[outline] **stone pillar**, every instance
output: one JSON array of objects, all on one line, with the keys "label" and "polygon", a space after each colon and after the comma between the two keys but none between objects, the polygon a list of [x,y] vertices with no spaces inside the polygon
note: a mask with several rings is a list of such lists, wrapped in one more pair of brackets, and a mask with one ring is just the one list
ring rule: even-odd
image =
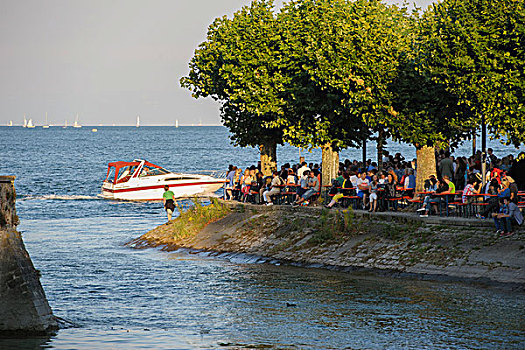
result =
[{"label": "stone pillar", "polygon": [[14,184],[15,176],[0,176],[0,336],[23,336],[46,335],[58,329],[57,321],[53,315],[39,280],[39,273],[34,267],[22,240],[21,234],[15,230],[19,222],[15,207],[16,195]]}]

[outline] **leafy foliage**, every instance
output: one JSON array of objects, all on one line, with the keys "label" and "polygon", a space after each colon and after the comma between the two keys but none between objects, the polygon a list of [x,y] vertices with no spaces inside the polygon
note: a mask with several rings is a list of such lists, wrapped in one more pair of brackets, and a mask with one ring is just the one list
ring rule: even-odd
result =
[{"label": "leafy foliage", "polygon": [[270,125],[277,115],[282,112],[283,102],[279,97],[284,78],[279,70],[279,37],[273,11],[273,1],[253,1],[251,5],[244,7],[230,19],[226,17],[217,18],[209,27],[207,40],[200,45],[190,63],[190,71],[188,76],[181,79],[181,85],[193,91],[193,97],[210,97],[222,103],[221,113],[222,121],[231,131],[233,140],[238,146],[257,146],[262,143],[282,143],[282,131]]},{"label": "leafy foliage", "polygon": [[496,137],[506,138],[508,143],[518,144],[525,142],[525,98],[524,94],[525,82],[524,70],[525,64],[525,3],[521,0],[444,0],[424,15],[422,22],[422,33],[420,61],[422,68],[433,82],[443,86],[448,94],[454,95],[458,100],[457,104],[468,110],[476,119],[476,125],[480,124],[481,116],[485,116],[490,129]]},{"label": "leafy foliage", "polygon": [[330,145],[333,150],[360,146],[373,130],[420,147],[439,145],[454,145],[480,126],[481,116],[485,117],[493,134],[517,145],[525,141],[524,51],[525,35],[525,2],[518,0],[446,0],[432,7],[422,16],[408,14],[406,8],[385,5],[380,0],[291,0],[276,14],[271,0],[255,0],[248,6],[244,7],[230,19],[226,17],[217,18],[209,27],[207,40],[200,45],[191,61],[189,75],[181,79],[181,85],[191,90],[194,97],[211,97],[221,103],[221,120],[230,130],[235,144],[241,146],[274,145],[285,142],[306,148]]}]

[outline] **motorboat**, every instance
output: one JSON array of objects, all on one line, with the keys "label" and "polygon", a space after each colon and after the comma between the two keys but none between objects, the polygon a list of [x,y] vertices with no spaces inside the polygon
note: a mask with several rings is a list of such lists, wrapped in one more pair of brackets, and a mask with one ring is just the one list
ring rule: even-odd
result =
[{"label": "motorboat", "polygon": [[108,199],[153,201],[162,200],[164,191],[164,186],[167,185],[177,198],[209,195],[221,188],[226,181],[224,178],[220,178],[209,175],[175,173],[167,170],[146,160],[136,159],[130,162],[128,161],[118,161],[109,163],[106,177],[103,183],[101,197]]}]

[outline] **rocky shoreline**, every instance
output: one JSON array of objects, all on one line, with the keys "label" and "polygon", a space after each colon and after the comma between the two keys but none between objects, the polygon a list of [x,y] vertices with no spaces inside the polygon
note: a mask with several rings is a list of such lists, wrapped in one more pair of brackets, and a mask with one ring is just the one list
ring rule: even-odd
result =
[{"label": "rocky shoreline", "polygon": [[216,205],[229,207],[230,212],[222,218],[210,223],[197,233],[187,236],[179,236],[174,230],[176,226],[173,222],[161,225],[127,244],[136,248],[159,247],[168,251],[183,248],[220,254],[228,253],[235,254],[239,253],[307,266],[325,267],[345,271],[369,271],[400,276],[439,280],[453,280],[489,284],[505,285],[520,291],[525,291],[525,235],[522,231],[509,238],[501,238],[495,235],[491,222],[471,219],[434,217],[423,220],[412,213],[375,213],[347,210],[328,210],[317,208],[264,207],[230,202],[222,202]]}]

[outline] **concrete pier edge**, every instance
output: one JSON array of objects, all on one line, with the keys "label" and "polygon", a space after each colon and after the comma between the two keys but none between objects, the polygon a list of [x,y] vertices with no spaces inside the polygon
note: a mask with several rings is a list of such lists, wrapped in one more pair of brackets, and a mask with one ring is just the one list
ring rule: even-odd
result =
[{"label": "concrete pier edge", "polygon": [[[397,277],[441,281],[456,281],[504,287],[523,292],[525,288],[525,235],[522,229],[510,238],[495,237],[492,221],[451,217],[437,217],[421,218],[413,213],[391,212],[372,213],[356,210],[352,212],[354,219],[362,223],[372,223],[387,230],[414,229],[415,233],[408,232],[406,236],[399,235],[393,240],[388,237],[389,233],[368,231],[349,237],[339,237],[339,241],[328,242],[315,246],[307,243],[315,233],[313,229],[321,215],[327,215],[327,211],[321,207],[264,206],[228,201],[219,201],[232,209],[232,213],[222,219],[210,224],[195,236],[182,239],[176,238],[169,230],[169,224],[159,226],[130,243],[137,248],[156,247],[166,250],[187,249],[210,252],[214,255],[229,254],[246,254],[274,260],[287,264],[309,267],[318,267],[340,271],[364,272]],[[304,220],[306,226],[294,231],[289,229],[292,220]],[[342,212],[331,210],[332,214]]]},{"label": "concrete pier edge", "polygon": [[26,249],[20,233],[15,229],[19,222],[15,207],[16,195],[14,184],[15,176],[0,176],[0,337],[7,338],[30,337],[53,334],[58,328],[57,320],[52,312],[39,279],[41,273],[36,270]]}]

